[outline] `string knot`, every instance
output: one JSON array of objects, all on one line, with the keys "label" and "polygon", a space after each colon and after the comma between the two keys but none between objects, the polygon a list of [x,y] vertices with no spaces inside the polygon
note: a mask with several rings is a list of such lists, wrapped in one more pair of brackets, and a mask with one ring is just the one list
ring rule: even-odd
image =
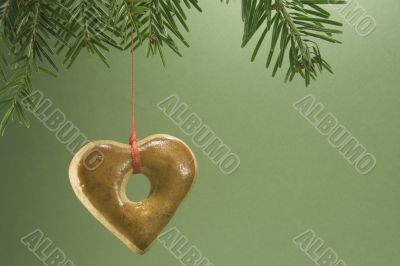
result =
[{"label": "string knot", "polygon": [[132,163],[133,169],[133,173],[138,174],[136,173],[141,173],[141,161],[140,154],[137,141],[137,136],[136,132],[133,132],[130,137],[129,139],[129,143],[131,146]]}]

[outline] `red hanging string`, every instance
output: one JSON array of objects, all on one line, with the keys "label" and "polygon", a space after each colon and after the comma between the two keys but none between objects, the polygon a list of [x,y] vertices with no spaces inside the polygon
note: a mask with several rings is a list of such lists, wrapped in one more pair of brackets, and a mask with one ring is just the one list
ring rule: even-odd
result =
[{"label": "red hanging string", "polygon": [[140,155],[137,142],[138,140],[135,124],[134,95],[134,28],[132,27],[131,35],[132,49],[131,53],[132,55],[132,61],[131,59],[132,64],[131,69],[132,69],[132,73],[131,75],[132,79],[131,83],[132,87],[132,117],[131,126],[132,124],[130,139],[129,137],[129,142],[131,146],[132,162],[133,168],[133,172],[136,173],[140,173],[141,171],[141,162]]}]

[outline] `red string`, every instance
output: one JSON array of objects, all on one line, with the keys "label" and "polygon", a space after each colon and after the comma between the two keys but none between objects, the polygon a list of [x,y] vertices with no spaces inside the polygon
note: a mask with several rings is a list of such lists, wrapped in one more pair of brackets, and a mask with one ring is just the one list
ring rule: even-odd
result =
[{"label": "red string", "polygon": [[138,140],[135,124],[134,95],[134,28],[132,27],[131,35],[132,47],[132,52],[131,50],[132,56],[132,73],[131,75],[132,79],[131,83],[132,87],[132,117],[131,126],[132,124],[130,139],[129,137],[129,142],[131,146],[132,162],[133,168],[133,172],[136,173],[140,173],[141,171],[141,162],[140,155],[137,142]]}]

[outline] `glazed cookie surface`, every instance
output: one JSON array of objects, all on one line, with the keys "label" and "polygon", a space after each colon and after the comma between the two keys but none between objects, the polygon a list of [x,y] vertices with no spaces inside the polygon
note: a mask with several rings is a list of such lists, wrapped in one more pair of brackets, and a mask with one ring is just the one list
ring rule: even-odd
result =
[{"label": "glazed cookie surface", "polygon": [[142,172],[150,181],[151,189],[148,197],[138,202],[130,201],[124,192],[128,181],[133,172],[131,150],[131,146],[111,141],[97,141],[88,144],[77,153],[71,163],[69,171],[70,180],[75,193],[87,209],[104,225],[133,251],[140,254],[144,254],[173,216],[180,204],[188,193],[196,177],[197,167],[196,159],[188,146],[178,139],[167,135],[153,135],[138,142],[142,168]]}]

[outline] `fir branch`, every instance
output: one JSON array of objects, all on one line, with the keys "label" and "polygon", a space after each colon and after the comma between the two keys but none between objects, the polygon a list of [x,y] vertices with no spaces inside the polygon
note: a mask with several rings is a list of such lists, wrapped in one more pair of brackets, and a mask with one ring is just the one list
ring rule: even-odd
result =
[{"label": "fir branch", "polygon": [[63,63],[69,68],[72,66],[76,59],[85,47],[89,54],[95,54],[109,67],[106,57],[104,53],[109,51],[109,46],[119,48],[118,44],[114,39],[112,33],[114,30],[110,24],[108,7],[108,3],[106,2],[95,0],[72,0],[62,2],[63,6],[59,10],[67,18],[62,20],[64,27],[68,30],[64,31],[61,27],[58,32],[61,32],[61,39],[67,40],[68,44],[60,42],[57,43],[58,53],[60,53],[66,48],[65,58]]},{"label": "fir branch", "polygon": [[[152,0],[154,1],[149,1],[147,6],[148,10],[147,14],[142,18],[141,23],[145,26],[142,31],[142,36],[148,40],[147,55],[154,55],[158,53],[160,56],[164,65],[165,65],[165,60],[163,54],[163,47],[166,46],[168,47],[179,56],[182,57],[177,44],[177,40],[188,48],[189,46],[180,30],[182,27],[185,31],[189,31],[189,29],[185,22],[187,18],[179,0]],[[202,12],[196,0],[183,0],[187,8],[193,7]]]},{"label": "fir branch", "polygon": [[[0,21],[2,44],[9,48],[11,60],[6,60],[7,55],[2,54],[2,73],[4,85],[0,89],[0,111],[4,110],[2,118],[0,122],[0,134],[3,135],[6,127],[10,120],[15,119],[29,128],[29,121],[21,104],[20,100],[30,95],[32,91],[31,75],[33,67],[37,72],[40,68],[35,61],[37,55],[42,60],[41,54],[48,52],[44,50],[48,48],[46,42],[42,36],[43,30],[39,20],[43,18],[41,0],[36,1],[28,1],[24,2],[16,1],[2,5],[1,19]],[[23,7],[27,7],[33,12],[26,13],[22,13]],[[4,66],[9,68],[5,71],[3,70]]]},{"label": "fir branch", "polygon": [[[193,8],[201,11],[197,0],[0,0],[0,43],[8,53],[0,53],[0,118],[0,133],[3,133],[9,121],[14,119],[28,126],[29,122],[20,103],[20,99],[31,96],[32,90],[31,76],[39,71],[54,75],[59,70],[57,55],[63,56],[63,64],[67,67],[72,66],[83,50],[97,56],[108,66],[106,54],[111,48],[123,50],[147,44],[147,55],[160,55],[163,64],[165,64],[164,49],[169,49],[182,57],[178,45],[189,46],[182,32],[188,31],[186,9]],[[242,0],[242,18],[244,22],[243,47],[260,31],[260,37],[253,52],[252,61],[255,59],[264,42],[268,32],[271,33],[266,66],[273,66],[273,76],[283,65],[284,58],[288,58],[289,66],[285,80],[292,80],[296,73],[303,77],[307,86],[316,77],[318,72],[325,69],[331,72],[331,68],[321,55],[317,42],[322,40],[334,43],[339,43],[333,36],[341,31],[333,27],[342,25],[329,19],[329,13],[319,6],[326,4],[344,4],[343,0]],[[134,43],[131,40],[132,28],[135,33]],[[275,64],[271,63],[275,57]]]},{"label": "fir branch", "polygon": [[0,123],[0,135],[3,135],[6,127],[11,120],[15,119],[19,122],[29,128],[29,120],[25,112],[24,106],[21,104],[21,100],[25,98],[30,96],[32,92],[32,84],[31,79],[32,67],[33,63],[32,63],[31,59],[26,58],[18,62],[13,64],[13,68],[11,72],[11,78],[8,80],[6,80],[4,86],[1,87],[0,92],[0,110],[3,114]]},{"label": "fir branch", "polygon": [[246,46],[258,30],[263,27],[260,37],[255,47],[251,61],[254,61],[265,38],[268,32],[271,32],[271,41],[267,58],[266,67],[270,67],[276,50],[279,48],[273,67],[272,75],[275,76],[277,72],[283,65],[283,61],[286,56],[288,57],[289,67],[286,76],[285,81],[291,81],[297,73],[305,80],[306,86],[309,85],[311,80],[316,78],[317,74],[324,69],[332,73],[332,69],[322,56],[316,40],[322,40],[334,43],[341,43],[331,36],[335,34],[341,33],[341,31],[331,27],[343,25],[340,23],[329,19],[330,15],[327,11],[318,6],[325,4],[344,4],[346,1],[334,0],[246,0],[242,0],[242,14],[244,22],[244,33],[242,46]]},{"label": "fir branch", "polygon": [[15,34],[15,26],[18,25],[20,14],[18,13],[18,9],[19,1],[11,0],[0,0],[0,23],[2,38],[2,42],[8,44],[9,46],[8,48],[12,48],[11,47],[10,43],[14,40]]},{"label": "fir branch", "polygon": [[109,6],[109,14],[110,24],[115,26],[114,27],[113,33],[120,39],[120,45],[123,50],[130,48],[132,44],[131,39],[132,30],[136,33],[135,42],[135,47],[137,47],[141,44],[143,40],[141,27],[143,26],[143,22],[141,20],[144,14],[149,11],[147,4],[150,0],[138,0],[134,1],[128,0],[122,0],[120,1],[113,1]]},{"label": "fir branch", "polygon": [[[164,65],[163,47],[167,46],[179,55],[177,40],[188,46],[181,33],[181,29],[189,30],[186,24],[186,15],[183,9],[183,5],[201,10],[196,0],[33,0],[0,0],[0,35],[1,43],[10,54],[0,54],[0,76],[3,82],[0,87],[0,133],[3,133],[9,121],[15,119],[28,126],[28,121],[19,101],[22,96],[29,97],[32,92],[31,78],[34,73],[40,71],[53,75],[59,70],[55,54],[62,54],[64,58],[63,63],[67,68],[71,67],[84,48],[91,54],[95,54],[109,67],[106,54],[112,47],[122,50],[127,49],[134,45],[135,49],[147,40],[149,54],[159,54]],[[132,45],[130,36],[133,28],[136,36]]]}]

